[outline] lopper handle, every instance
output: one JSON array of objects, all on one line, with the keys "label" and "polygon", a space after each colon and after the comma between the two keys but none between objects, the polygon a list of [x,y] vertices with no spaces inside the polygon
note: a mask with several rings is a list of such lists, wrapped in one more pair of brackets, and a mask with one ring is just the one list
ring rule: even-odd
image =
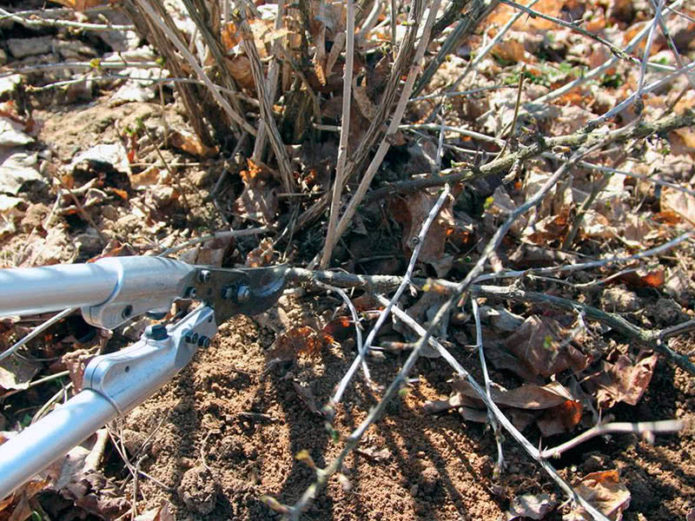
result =
[{"label": "lopper handle", "polygon": [[84,390],[42,419],[25,429],[19,434],[0,445],[0,501],[33,476],[66,454],[74,447],[83,441],[108,422],[117,416],[117,411],[106,398],[91,390]]}]

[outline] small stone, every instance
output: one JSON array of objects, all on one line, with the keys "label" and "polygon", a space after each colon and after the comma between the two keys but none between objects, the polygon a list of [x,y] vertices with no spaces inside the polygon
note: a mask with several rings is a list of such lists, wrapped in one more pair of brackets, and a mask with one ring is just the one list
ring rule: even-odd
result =
[{"label": "small stone", "polygon": [[11,55],[18,60],[29,56],[33,56],[50,53],[52,49],[52,40],[50,36],[45,37],[25,38],[12,38],[7,40],[7,46]]},{"label": "small stone", "polygon": [[642,306],[642,300],[633,292],[628,290],[623,287],[616,286],[605,290],[601,297],[601,307],[612,312],[631,312],[638,311]]},{"label": "small stone", "polygon": [[440,479],[439,474],[436,468],[432,467],[426,467],[422,472],[420,477],[419,486],[425,494],[432,495],[436,489]]}]

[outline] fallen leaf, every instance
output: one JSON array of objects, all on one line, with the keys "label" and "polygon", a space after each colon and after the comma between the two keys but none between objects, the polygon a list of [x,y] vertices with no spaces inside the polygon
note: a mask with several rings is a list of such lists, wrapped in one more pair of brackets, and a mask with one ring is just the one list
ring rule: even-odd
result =
[{"label": "fallen leaf", "polygon": [[523,374],[530,373],[547,377],[569,369],[576,372],[586,368],[590,358],[567,342],[568,333],[554,319],[534,315],[527,318],[517,331],[503,341],[501,347],[515,356],[524,367]]},{"label": "fallen leaf", "polygon": [[623,402],[632,405],[637,405],[650,383],[658,358],[653,354],[642,359],[633,365],[629,357],[621,355],[614,364],[603,361],[603,369],[595,377],[588,380],[587,384],[595,387],[597,400],[600,407],[605,408],[613,407],[617,402]]},{"label": "fallen leaf", "polygon": [[172,129],[168,136],[169,141],[174,148],[195,156],[203,158],[207,158],[212,157],[218,154],[218,148],[205,145],[196,134],[187,131],[182,129]]},{"label": "fallen leaf", "polygon": [[695,225],[695,196],[690,194],[672,189],[667,187],[662,189],[661,194],[661,207],[662,211],[673,211],[684,219],[688,221],[691,225]]},{"label": "fallen leaf", "polygon": [[35,183],[46,184],[46,182],[35,167],[37,163],[37,154],[26,153],[17,149],[9,148],[11,149],[0,149],[0,192],[8,193],[16,196],[28,183]]},{"label": "fallen leaf", "polygon": [[278,209],[277,183],[268,168],[263,165],[257,165],[248,158],[248,169],[239,172],[245,188],[234,203],[234,211],[242,217],[265,224],[269,224],[273,222]]},{"label": "fallen leaf", "polygon": [[161,505],[159,507],[152,509],[146,511],[134,518],[134,521],[176,521],[171,511],[170,503],[164,500],[163,500]]},{"label": "fallen leaf", "polygon": [[[562,404],[567,400],[573,400],[570,391],[558,382],[552,382],[543,386],[532,384],[526,384],[514,389],[508,390],[500,386],[493,386],[490,391],[492,399],[498,406],[532,410],[539,410],[551,408]],[[466,380],[457,379],[452,384],[455,389],[461,391],[465,396],[479,401],[478,395]]]},{"label": "fallen leaf", "polygon": [[579,401],[573,400],[566,400],[565,402],[544,412],[542,416],[536,420],[536,424],[544,437],[549,437],[555,435],[572,431],[578,425],[581,420],[583,411],[583,407]]},{"label": "fallen leaf", "polygon": [[548,494],[525,494],[520,496],[516,496],[512,499],[509,510],[507,512],[507,521],[510,521],[521,518],[526,518],[536,520],[542,520],[546,515],[554,510],[558,503]]},{"label": "fallen leaf", "polygon": [[[436,192],[419,191],[402,197],[395,197],[389,200],[389,209],[394,218],[403,227],[402,247],[406,255],[410,255],[414,247],[413,240],[417,238],[422,226],[439,196]],[[446,241],[450,230],[455,226],[452,209],[453,198],[450,197],[442,206],[438,215],[432,223],[424,239],[420,253],[419,260],[436,266],[441,260],[444,255]],[[437,272],[439,277],[445,276],[448,269]]]},{"label": "fallen leaf", "polygon": [[56,0],[56,3],[75,10],[82,11],[95,7],[104,5],[113,4],[117,3],[120,0]]},{"label": "fallen leaf", "polygon": [[364,456],[369,459],[376,462],[380,462],[387,461],[391,456],[391,452],[388,448],[384,447],[380,449],[373,447],[357,448],[356,451],[357,453]]},{"label": "fallen leaf", "polygon": [[258,246],[248,253],[246,257],[245,266],[250,267],[261,267],[271,265],[274,261],[276,254],[273,241],[269,238],[265,238],[260,241],[259,246]]},{"label": "fallen leaf", "polygon": [[660,266],[653,270],[641,269],[623,274],[618,280],[626,283],[628,287],[635,288],[658,288],[664,285],[665,279],[665,272],[664,268]]},{"label": "fallen leaf", "polygon": [[[618,470],[611,470],[591,473],[585,476],[575,490],[612,521],[621,521],[623,512],[630,505],[631,494],[625,485],[620,482]],[[569,515],[563,516],[563,520],[584,520],[589,521],[594,518],[580,507],[576,507]]]},{"label": "fallen leaf", "polygon": [[14,357],[8,357],[0,362],[0,389],[9,390],[26,389],[33,377],[37,374],[42,365],[24,358]]},{"label": "fallen leaf", "polygon": [[122,144],[120,142],[109,144],[101,144],[97,145],[77,154],[70,163],[69,171],[74,173],[75,169],[81,164],[85,162],[92,163],[102,166],[106,165],[120,172],[130,175],[131,171],[127,151]]},{"label": "fallen leaf", "polygon": [[295,358],[299,355],[307,355],[311,357],[317,356],[324,347],[332,343],[333,339],[328,335],[320,331],[318,332],[310,326],[298,326],[287,331],[276,339],[275,346],[271,353],[272,358],[284,357]]}]

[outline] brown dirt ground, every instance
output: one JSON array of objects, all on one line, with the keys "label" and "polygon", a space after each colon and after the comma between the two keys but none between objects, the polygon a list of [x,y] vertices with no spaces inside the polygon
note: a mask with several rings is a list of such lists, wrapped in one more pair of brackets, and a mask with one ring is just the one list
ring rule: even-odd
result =
[{"label": "brown dirt ground", "polygon": [[[314,414],[293,388],[292,380],[309,386],[318,404],[324,403],[351,360],[352,350],[336,348],[327,349],[316,359],[301,359],[295,368],[265,371],[272,334],[258,328],[249,318],[236,318],[224,326],[211,348],[199,353],[194,362],[171,385],[130,414],[123,423],[123,436],[134,450],[149,439],[141,468],[158,481],[143,479],[139,485],[146,500],[139,503],[142,508],[156,506],[163,498],[174,503],[177,519],[272,519],[278,516],[258,500],[267,493],[291,505],[314,480],[313,472],[294,455],[307,449],[320,467],[330,462],[342,445],[331,440],[320,417]],[[514,494],[558,491],[513,442],[505,442],[505,455],[510,466],[498,481],[492,478],[495,450],[492,433],[479,426],[465,423],[456,413],[433,417],[422,413],[423,402],[446,395],[451,371],[439,360],[422,360],[417,364],[408,393],[390,408],[389,415],[366,434],[361,454],[348,459],[345,473],[351,485],[348,491],[334,478],[305,516],[317,520],[379,520],[383,519],[462,520],[498,519]],[[597,470],[618,468],[632,494],[632,505],[625,515],[626,520],[666,520],[684,518],[695,498],[694,426],[691,420],[688,430],[676,436],[659,436],[653,445],[628,434],[591,442],[567,454],[557,464],[568,479]],[[617,420],[643,420],[692,416],[695,387],[689,377],[661,361],[647,394],[639,405],[616,410]],[[356,384],[348,393],[335,425],[342,434],[348,434],[362,419],[377,398],[357,376]],[[388,384],[403,360],[397,356],[390,356],[381,362],[371,362],[376,382]],[[468,356],[464,350],[457,349],[460,359]],[[475,357],[465,365],[475,367]]]}]

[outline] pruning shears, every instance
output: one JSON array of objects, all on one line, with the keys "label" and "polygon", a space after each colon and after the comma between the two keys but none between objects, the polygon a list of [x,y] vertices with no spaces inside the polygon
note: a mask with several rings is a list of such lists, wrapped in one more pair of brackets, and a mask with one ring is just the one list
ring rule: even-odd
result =
[{"label": "pruning shears", "polygon": [[112,329],[141,314],[164,316],[176,299],[195,299],[202,304],[177,322],[167,325],[161,323],[148,326],[138,342],[117,352],[94,357],[85,369],[82,390],[64,404],[0,446],[0,501],[33,476],[60,458],[109,421],[135,407],[161,387],[189,363],[198,348],[208,346],[219,325],[236,314],[252,315],[265,311],[276,303],[285,286],[287,271],[285,266],[232,269],[193,265],[169,258],[144,256],[102,258],[92,263],[0,270],[0,316],[26,315],[79,307],[85,320],[96,327]]}]

